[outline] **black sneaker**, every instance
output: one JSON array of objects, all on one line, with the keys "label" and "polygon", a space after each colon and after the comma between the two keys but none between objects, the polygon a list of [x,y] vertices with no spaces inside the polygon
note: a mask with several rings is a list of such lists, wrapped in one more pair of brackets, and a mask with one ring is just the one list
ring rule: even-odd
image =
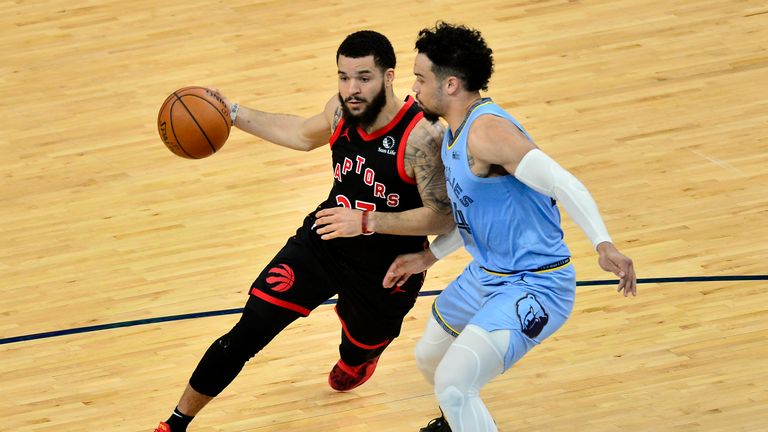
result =
[{"label": "black sneaker", "polygon": [[446,419],[441,414],[441,416],[430,421],[426,427],[421,428],[419,432],[452,432],[450,427]]}]

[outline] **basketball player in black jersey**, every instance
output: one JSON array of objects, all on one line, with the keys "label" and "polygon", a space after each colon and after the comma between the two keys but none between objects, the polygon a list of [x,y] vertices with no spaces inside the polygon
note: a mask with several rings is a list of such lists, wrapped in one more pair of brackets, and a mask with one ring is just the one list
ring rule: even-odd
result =
[{"label": "basketball player in black jersey", "polygon": [[328,383],[336,391],[348,391],[362,384],[372,375],[382,352],[399,334],[403,318],[412,307],[423,282],[423,275],[393,289],[384,289],[381,282],[389,266],[397,255],[423,250],[426,242],[425,233],[439,234],[451,230],[453,224],[440,155],[443,128],[426,120],[413,98],[399,99],[394,95],[392,85],[396,60],[393,48],[386,37],[373,31],[360,31],[347,36],[337,51],[339,93],[328,101],[322,113],[309,118],[263,112],[233,104],[223,97],[237,128],[281,146],[307,151],[328,145],[331,151],[334,183],[327,199],[306,217],[302,225],[255,280],[240,320],[228,333],[213,342],[198,364],[173,414],[156,428],[156,432],[181,432],[204,406],[232,382],[247,362],[289,324],[298,318],[308,316],[312,310],[334,295],[338,295],[336,310],[342,324],[340,358],[329,374]]}]

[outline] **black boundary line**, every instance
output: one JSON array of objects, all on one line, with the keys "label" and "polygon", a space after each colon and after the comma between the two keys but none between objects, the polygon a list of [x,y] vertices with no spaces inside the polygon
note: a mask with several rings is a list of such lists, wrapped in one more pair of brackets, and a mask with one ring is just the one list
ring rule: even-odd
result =
[{"label": "black boundary line", "polygon": [[[243,308],[230,309],[184,314],[96,325],[83,327],[10,337],[0,339],[0,345],[32,340],[49,338],[68,335],[135,326],[192,319],[241,313]],[[768,275],[735,275],[731,276],[709,276],[687,277],[645,278],[638,279],[638,284],[665,283],[706,282],[731,281],[755,281],[768,280]],[[576,286],[591,286],[612,285],[618,283],[618,280],[594,280],[592,281],[577,281]],[[436,296],[443,290],[431,290],[419,292],[419,297]],[[329,299],[322,304],[335,304],[337,300]]]}]

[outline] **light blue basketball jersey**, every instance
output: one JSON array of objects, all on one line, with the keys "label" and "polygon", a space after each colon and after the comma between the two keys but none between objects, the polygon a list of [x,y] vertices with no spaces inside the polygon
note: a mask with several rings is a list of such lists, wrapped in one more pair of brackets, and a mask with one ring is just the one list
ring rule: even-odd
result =
[{"label": "light blue basketball jersey", "polygon": [[463,239],[465,247],[479,265],[488,270],[504,273],[545,268],[570,257],[570,253],[564,242],[559,211],[554,200],[533,190],[511,175],[483,178],[474,175],[469,168],[467,156],[467,138],[473,122],[481,115],[493,115],[507,119],[530,139],[529,135],[517,121],[489,98],[485,98],[476,105],[457,131],[447,131],[443,139],[442,152],[448,191],[453,207],[454,217]]}]

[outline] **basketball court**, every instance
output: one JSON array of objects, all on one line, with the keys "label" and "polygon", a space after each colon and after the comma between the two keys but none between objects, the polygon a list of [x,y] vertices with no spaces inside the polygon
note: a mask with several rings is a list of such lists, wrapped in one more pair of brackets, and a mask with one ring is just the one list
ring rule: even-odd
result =
[{"label": "basketball court", "polygon": [[[394,88],[400,98],[410,94],[416,34],[441,19],[481,29],[495,55],[496,66],[488,94],[520,120],[540,147],[583,181],[595,198],[617,246],[634,260],[640,280],[636,299],[617,295],[610,275],[601,271],[587,239],[566,215],[563,225],[579,281],[573,316],[560,331],[485,388],[483,396],[501,431],[602,432],[759,431],[768,425],[768,270],[768,5],[760,1],[699,0],[335,2],[269,1],[186,2],[53,0],[46,2],[0,1],[0,125],[0,206],[0,431],[52,431],[147,432],[168,417],[197,361],[212,341],[234,325],[253,279],[314,207],[325,198],[333,179],[328,148],[302,153],[269,144],[234,129],[219,153],[196,161],[173,155],[161,141],[155,120],[169,93],[184,86],[215,86],[232,101],[266,111],[314,116],[337,90],[335,50],[347,34],[366,27],[387,34],[399,55]],[[334,393],[327,385],[327,374],[337,360],[340,326],[330,303],[295,323],[247,365],[239,377],[191,423],[190,432],[362,431],[415,432],[439,413],[430,387],[417,371],[412,353],[436,295],[464,266],[469,257],[460,251],[434,266],[399,338],[386,350],[371,381],[349,393]]]}]

